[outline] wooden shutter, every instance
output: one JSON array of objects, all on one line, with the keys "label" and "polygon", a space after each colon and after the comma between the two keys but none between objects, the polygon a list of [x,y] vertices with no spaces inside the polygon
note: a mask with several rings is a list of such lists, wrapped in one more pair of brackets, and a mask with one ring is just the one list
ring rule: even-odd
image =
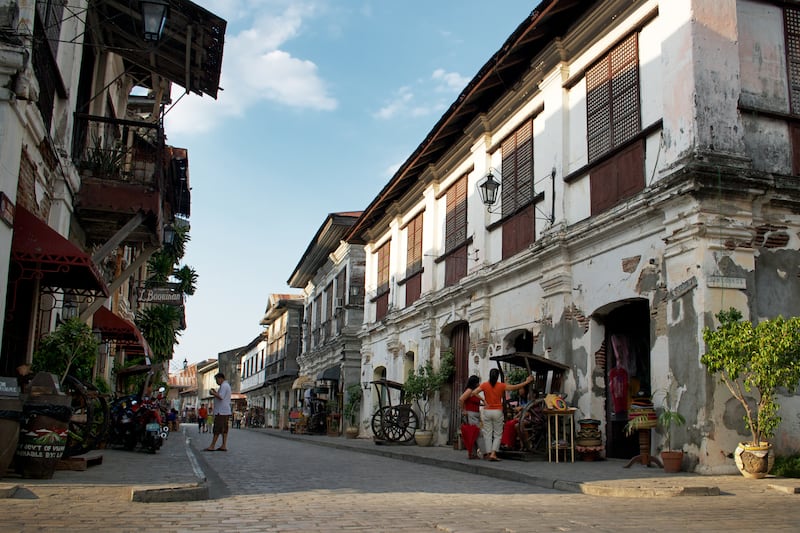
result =
[{"label": "wooden shutter", "polygon": [[389,270],[390,248],[390,241],[388,241],[380,247],[377,252],[377,270],[378,294],[375,301],[376,307],[376,320],[380,320],[384,318],[388,312],[389,292]]},{"label": "wooden shutter", "polygon": [[502,226],[502,255],[503,259],[510,257],[527,248],[530,244],[534,242],[535,232],[535,214],[534,205],[530,204],[525,208],[512,217],[505,221]]},{"label": "wooden shutter", "polygon": [[800,124],[790,124],[790,130],[792,153],[792,172],[794,176],[800,175]]},{"label": "wooden shutter", "polygon": [[422,272],[419,272],[406,279],[405,285],[406,299],[405,304],[407,307],[411,305],[419,299],[421,295],[421,286]]},{"label": "wooden shutter", "polygon": [[446,196],[447,209],[446,222],[445,253],[449,254],[445,260],[445,286],[453,285],[466,275],[467,255],[467,198],[466,191],[467,179],[466,175],[458,179],[448,190]]},{"label": "wooden shutter", "polygon": [[446,194],[446,225],[445,252],[448,252],[466,241],[467,221],[467,197],[466,193],[467,179],[466,175],[458,179],[448,190]]},{"label": "wooden shutter", "polygon": [[596,215],[623,200],[632,196],[644,188],[644,141],[639,141],[592,169],[590,176],[590,190],[591,214]]},{"label": "wooden shutter", "polygon": [[587,97],[587,129],[588,157],[590,164],[613,148],[619,146],[632,138],[641,131],[638,54],[638,34],[633,33],[587,71],[586,75]]},{"label": "wooden shutter", "polygon": [[410,276],[421,268],[422,258],[422,238],[423,214],[419,214],[407,225],[407,259],[406,276]]},{"label": "wooden shutter", "polygon": [[533,196],[533,124],[531,119],[524,123],[501,144],[502,162],[502,182],[501,193],[502,213],[504,217],[512,214],[532,200]]},{"label": "wooden shutter", "polygon": [[422,242],[423,214],[421,213],[410,222],[407,227],[407,261],[405,291],[405,305],[409,306],[419,299],[421,294]]},{"label": "wooden shutter", "polygon": [[800,9],[794,8],[784,8],[784,21],[787,63],[790,97],[790,112],[794,114],[800,114]]}]

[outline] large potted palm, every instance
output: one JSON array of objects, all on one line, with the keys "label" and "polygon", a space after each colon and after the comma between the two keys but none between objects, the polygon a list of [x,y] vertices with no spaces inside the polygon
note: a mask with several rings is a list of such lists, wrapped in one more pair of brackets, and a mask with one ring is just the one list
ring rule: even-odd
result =
[{"label": "large potted palm", "polygon": [[800,382],[800,317],[785,319],[781,316],[754,324],[749,321],[743,321],[741,312],[731,307],[728,311],[721,311],[716,316],[720,324],[716,330],[706,328],[703,333],[707,351],[700,360],[711,374],[717,375],[743,407],[745,427],[751,432],[751,441],[740,443],[733,456],[741,473],[746,477],[763,478],[768,474],[774,462],[774,456],[770,441],[782,419],[778,414],[779,405],[776,399],[777,390],[782,387],[791,392],[795,390]]}]

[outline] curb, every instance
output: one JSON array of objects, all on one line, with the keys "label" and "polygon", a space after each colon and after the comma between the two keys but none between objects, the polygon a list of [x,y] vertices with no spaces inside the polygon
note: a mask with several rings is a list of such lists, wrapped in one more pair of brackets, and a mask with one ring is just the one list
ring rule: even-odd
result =
[{"label": "curb", "polygon": [[177,502],[180,501],[194,501],[207,500],[209,497],[209,492],[207,484],[205,482],[178,486],[156,487],[131,487],[131,501],[146,503]]}]

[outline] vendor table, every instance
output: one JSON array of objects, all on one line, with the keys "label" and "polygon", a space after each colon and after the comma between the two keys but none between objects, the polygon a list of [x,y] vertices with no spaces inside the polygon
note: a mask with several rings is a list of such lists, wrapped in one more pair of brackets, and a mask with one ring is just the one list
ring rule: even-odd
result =
[{"label": "vendor table", "polygon": [[551,410],[547,409],[543,411],[547,418],[547,440],[548,462],[553,462],[553,455],[555,458],[555,462],[558,463],[561,449],[565,451],[565,463],[567,459],[567,452],[569,452],[570,462],[574,462],[574,414],[577,408],[569,408],[565,409]]}]

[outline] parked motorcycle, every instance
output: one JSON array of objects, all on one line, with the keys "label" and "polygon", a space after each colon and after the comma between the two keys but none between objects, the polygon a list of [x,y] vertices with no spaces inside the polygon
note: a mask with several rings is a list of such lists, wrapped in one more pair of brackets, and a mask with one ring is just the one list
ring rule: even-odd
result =
[{"label": "parked motorcycle", "polygon": [[134,450],[139,444],[145,450],[151,453],[156,453],[163,443],[163,439],[168,435],[168,427],[162,421],[158,399],[144,398],[140,399],[134,394],[117,399],[112,405],[111,410],[110,441],[128,450]]}]

